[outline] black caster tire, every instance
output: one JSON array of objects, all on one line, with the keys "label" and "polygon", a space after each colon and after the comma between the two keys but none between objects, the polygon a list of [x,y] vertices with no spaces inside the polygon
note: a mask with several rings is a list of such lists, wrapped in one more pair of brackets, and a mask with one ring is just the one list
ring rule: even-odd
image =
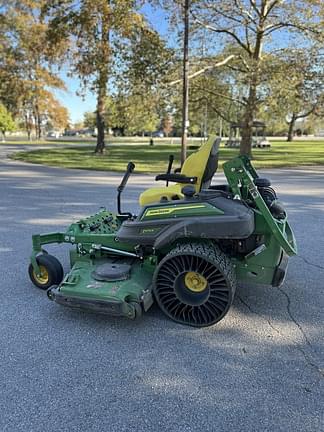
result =
[{"label": "black caster tire", "polygon": [[135,313],[134,318],[132,319],[136,320],[141,318],[143,313],[143,311],[142,307],[139,303],[135,302],[130,302],[130,305],[133,306]]},{"label": "black caster tire", "polygon": [[36,257],[36,259],[41,271],[41,273],[38,277],[31,263],[29,266],[28,272],[31,280],[35,286],[43,290],[46,290],[52,286],[60,284],[63,279],[64,274],[62,266],[58,259],[51,255],[47,254],[43,254]]},{"label": "black caster tire", "polygon": [[196,242],[178,245],[167,254],[160,262],[155,271],[153,279],[153,292],[156,300],[163,313],[173,320],[179,323],[196,327],[206,327],[214,324],[222,319],[227,313],[232,303],[235,294],[236,282],[235,270],[229,258],[221,251],[217,245]]}]

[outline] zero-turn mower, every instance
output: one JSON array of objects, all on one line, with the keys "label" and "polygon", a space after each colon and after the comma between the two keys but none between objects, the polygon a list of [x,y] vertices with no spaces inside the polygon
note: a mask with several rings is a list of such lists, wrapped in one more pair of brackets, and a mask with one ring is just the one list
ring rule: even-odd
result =
[{"label": "zero-turn mower", "polygon": [[[135,166],[130,162],[118,190],[117,199],[117,215],[105,209],[71,224],[66,231],[34,235],[29,275],[36,286],[47,291],[48,298],[61,305],[133,319],[140,317],[156,301],[163,313],[176,322],[198,327],[209,326],[219,321],[226,315],[233,301],[237,282],[267,284],[278,288],[284,281],[289,256],[297,254],[296,242],[283,205],[278,200],[269,180],[258,176],[247,156],[238,156],[222,165],[228,183],[223,185],[211,185],[211,180],[217,169],[220,139],[211,137],[199,150],[188,157],[181,170],[172,171],[172,155],[166,173],[157,176],[156,180],[166,181],[167,186],[148,189],[139,196],[141,208],[137,216],[121,210],[121,195]],[[71,243],[73,247],[70,252],[71,270],[65,275],[59,261],[43,249],[44,245],[54,243]]]}]

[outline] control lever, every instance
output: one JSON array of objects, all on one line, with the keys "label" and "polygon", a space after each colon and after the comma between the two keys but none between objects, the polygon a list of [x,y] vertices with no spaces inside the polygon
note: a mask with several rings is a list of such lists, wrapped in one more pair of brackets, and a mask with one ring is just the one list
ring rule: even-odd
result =
[{"label": "control lever", "polygon": [[[170,174],[171,172],[172,166],[174,159],[174,155],[169,155],[169,161],[167,170],[166,174]],[[168,187],[169,183],[168,179],[166,182],[166,186]]]},{"label": "control lever", "polygon": [[121,209],[121,194],[123,191],[127,183],[130,176],[134,170],[135,166],[134,162],[129,162],[127,166],[127,168],[123,178],[120,184],[117,189],[118,193],[117,196],[117,206],[118,214],[121,215],[126,215],[132,218],[132,214],[128,212],[122,212]]},{"label": "control lever", "polygon": [[118,187],[118,192],[122,192],[124,189],[130,176],[133,171],[135,167],[135,165],[133,162],[129,162],[127,166],[127,168],[123,178],[119,186]]}]

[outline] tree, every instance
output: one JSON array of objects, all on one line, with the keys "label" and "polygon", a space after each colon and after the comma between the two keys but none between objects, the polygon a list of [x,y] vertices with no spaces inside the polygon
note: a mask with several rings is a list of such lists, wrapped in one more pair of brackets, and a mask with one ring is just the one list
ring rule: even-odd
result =
[{"label": "tree", "polygon": [[173,121],[171,115],[167,113],[162,119],[161,124],[161,129],[167,138],[172,131],[173,129]]},{"label": "tree", "polygon": [[175,50],[168,47],[166,42],[155,30],[151,29],[147,23],[143,22],[140,27],[135,27],[128,39],[128,44],[120,45],[119,56],[119,61],[122,66],[119,73],[117,82],[119,89],[128,92],[152,91],[157,90],[157,87],[162,87],[169,77],[175,66]]},{"label": "tree", "polygon": [[84,115],[83,119],[83,123],[86,128],[93,129],[93,131],[96,127],[96,113],[94,112],[85,112]]},{"label": "tree", "polygon": [[286,117],[289,125],[287,137],[287,141],[292,141],[296,122],[301,119],[305,119],[311,115],[320,117],[324,117],[324,90],[323,79],[324,65],[321,53],[315,53],[312,51],[298,50],[296,51],[287,53],[289,62],[288,70],[281,82],[285,86],[281,93],[282,100],[285,102],[287,113]]},{"label": "tree", "polygon": [[62,50],[62,44],[58,44],[55,51],[50,49],[47,37],[48,24],[41,12],[46,2],[45,0],[22,0],[18,2],[1,2],[0,17],[0,37],[3,43],[1,51],[0,62],[1,67],[0,74],[1,81],[0,90],[0,99],[13,113],[15,117],[22,117],[29,137],[33,126],[36,130],[36,136],[40,139],[42,132],[42,107],[46,107],[52,90],[65,88],[64,84],[52,67],[60,61]]},{"label": "tree", "polygon": [[46,99],[44,97],[43,101],[46,105],[41,104],[40,107],[42,115],[43,122],[47,125],[47,129],[57,129],[62,130],[66,129],[69,124],[69,113],[66,107],[64,106],[49,92]]},{"label": "tree", "polygon": [[323,83],[324,61],[320,48],[314,47],[311,49],[298,49],[282,50],[273,60],[276,70],[269,82],[269,95],[266,99],[265,108],[268,117],[280,117],[288,123],[287,141],[292,141],[296,122],[301,119],[305,119],[311,115],[320,117],[324,115],[324,87]]},{"label": "tree", "polygon": [[267,0],[254,1],[250,0],[230,0],[214,1],[202,0],[192,4],[191,13],[196,23],[202,27],[209,30],[218,36],[218,41],[226,45],[229,41],[240,51],[240,70],[245,76],[245,85],[243,121],[242,140],[240,150],[242,154],[251,154],[252,136],[252,129],[253,121],[258,113],[259,103],[259,92],[262,86],[266,72],[263,61],[267,54],[274,50],[274,44],[270,44],[275,33],[281,35],[284,44],[289,44],[288,34],[293,33],[300,38],[298,42],[306,45],[308,39],[321,37],[318,25],[318,14],[321,13],[322,2],[318,0],[295,1]]},{"label": "tree", "polygon": [[131,135],[148,133],[152,132],[156,129],[159,122],[159,118],[156,109],[156,103],[154,99],[144,94],[133,94],[127,95],[119,94],[107,99],[106,104],[106,124],[112,129],[118,129],[123,135],[127,134]]},{"label": "tree", "polygon": [[4,105],[0,103],[0,130],[2,134],[3,138],[3,142],[5,139],[5,133],[9,131],[14,131],[15,129],[15,124],[11,115],[7,110]]},{"label": "tree", "polygon": [[125,133],[135,134],[140,133],[151,133],[157,128],[170,103],[169,90],[165,83],[174,67],[175,56],[173,49],[167,48],[166,43],[157,32],[151,29],[147,24],[143,23],[141,27],[135,28],[127,42],[127,46],[120,50],[119,62],[122,66],[115,82],[118,90],[107,102],[107,124],[120,129]]},{"label": "tree", "polygon": [[126,120],[125,129],[126,133],[131,134],[129,135],[138,134],[151,133],[156,130],[159,123],[159,119],[157,114],[155,108],[153,100],[146,99],[136,96],[131,96],[127,101],[125,116]]},{"label": "tree", "polygon": [[[19,110],[18,106],[18,102],[21,90],[19,76],[20,71],[17,65],[18,62],[16,50],[13,49],[8,32],[7,21],[6,15],[0,10],[0,100],[10,112],[17,114]],[[1,2],[0,3],[0,7],[4,7]]]},{"label": "tree", "polygon": [[81,80],[83,87],[87,87],[96,92],[97,98],[96,121],[98,133],[95,153],[103,153],[105,149],[105,105],[109,80],[112,74],[113,62],[115,54],[115,42],[122,38],[127,38],[132,32],[134,26],[141,25],[142,21],[141,15],[135,11],[136,2],[132,0],[83,0],[79,1],[69,0],[58,1],[50,0],[44,9],[49,16],[50,38],[54,46],[63,39],[69,39],[71,43],[71,51],[69,55],[72,67],[71,72],[77,74]]}]

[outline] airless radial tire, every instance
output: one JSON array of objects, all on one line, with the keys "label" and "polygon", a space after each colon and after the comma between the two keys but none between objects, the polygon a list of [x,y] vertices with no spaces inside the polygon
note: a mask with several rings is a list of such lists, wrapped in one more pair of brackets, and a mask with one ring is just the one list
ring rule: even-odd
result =
[{"label": "airless radial tire", "polygon": [[218,246],[212,243],[197,242],[176,245],[160,262],[155,272],[154,277],[153,291],[157,302],[164,313],[176,322],[197,327],[209,326],[221,320],[227,313],[232,303],[236,285],[236,278],[234,268],[229,258],[220,250]]}]

